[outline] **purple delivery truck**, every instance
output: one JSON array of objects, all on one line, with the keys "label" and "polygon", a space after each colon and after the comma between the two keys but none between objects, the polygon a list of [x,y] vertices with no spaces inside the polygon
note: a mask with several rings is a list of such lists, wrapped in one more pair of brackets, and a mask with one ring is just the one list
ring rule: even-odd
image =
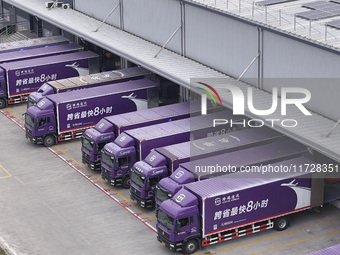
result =
[{"label": "purple delivery truck", "polygon": [[43,144],[46,146],[51,146],[58,142],[73,139],[80,138],[85,130],[94,125],[102,118],[109,115],[133,111],[146,108],[150,105],[155,105],[158,101],[158,87],[154,82],[144,79],[130,81],[75,91],[49,95],[40,101],[37,105],[29,107],[26,113],[25,120],[26,138],[32,142],[38,144]]},{"label": "purple delivery truck", "polygon": [[62,36],[54,36],[50,37],[44,37],[25,40],[19,41],[10,42],[0,43],[0,54],[3,53],[7,52],[20,51],[28,49],[44,47],[49,46],[69,43],[69,40]]},{"label": "purple delivery truck", "polygon": [[[101,167],[102,179],[108,182],[112,185],[123,185],[124,188],[129,188],[130,184],[130,169],[136,162],[144,159],[149,154],[152,149],[159,147],[197,139],[217,134],[231,132],[230,124],[221,125],[213,128],[213,119],[221,119],[224,115],[229,119],[233,118],[232,112],[228,110],[221,111],[206,115],[193,117],[175,121],[129,130],[122,133],[112,142],[105,145],[102,151]],[[140,168],[134,168],[132,172],[138,171]],[[239,120],[245,117],[238,116]]]},{"label": "purple delivery truck", "polygon": [[[292,140],[281,141],[246,149],[240,151],[228,152],[220,155],[212,156],[207,159],[203,158],[195,160],[195,155],[192,161],[181,164],[176,171],[172,173],[172,177],[165,180],[161,184],[167,188],[157,195],[160,200],[166,200],[165,194],[169,199],[181,188],[183,184],[201,180],[225,174],[239,171],[241,167],[274,162],[306,153],[308,152],[306,147]],[[132,171],[131,178],[131,199],[137,202],[141,207],[153,208],[155,200],[156,185],[161,178],[168,175],[168,171],[165,164],[165,159],[163,159],[163,167],[150,169],[154,166],[152,161],[148,164],[141,161],[136,163],[132,169],[139,169],[139,171]],[[154,155],[146,158],[146,162],[152,160],[158,163]],[[227,165],[233,168],[218,168]],[[211,162],[216,163],[216,166],[210,167]],[[189,157],[187,161],[191,159]]]},{"label": "purple delivery truck", "polygon": [[151,72],[141,67],[132,67],[125,69],[92,74],[81,76],[63,79],[59,79],[55,81],[50,81],[43,84],[37,91],[30,94],[28,98],[27,107],[35,105],[43,98],[47,95],[69,91],[99,86],[105,85],[112,84],[125,81],[145,78],[145,76],[151,74]]},{"label": "purple delivery truck", "polygon": [[[165,178],[161,180],[157,188],[157,205],[170,198],[181,189],[183,185],[189,183],[218,176],[225,174],[239,172],[244,166],[257,166],[261,164],[266,164],[279,161],[281,160],[299,156],[304,154],[308,155],[307,148],[303,145],[289,139],[285,140],[277,141],[268,144],[260,145],[253,143],[254,147],[244,149],[245,145],[240,145],[244,148],[237,148],[232,152],[225,153],[221,155],[210,157],[208,161],[204,159],[193,160],[182,164],[171,174],[169,178]],[[217,163],[213,166],[211,166],[211,162]],[[253,137],[257,136],[254,132]],[[225,168],[219,168],[223,166]]]},{"label": "purple delivery truck", "polygon": [[[180,189],[182,185],[176,182],[177,178],[173,173],[181,164],[186,162],[218,155],[272,142],[279,139],[283,139],[284,135],[266,127],[261,128],[250,128],[227,134],[220,135],[172,145],[164,147],[157,148],[150,152],[144,161],[145,164],[141,164],[142,174],[139,174],[144,177],[144,183],[141,187],[137,185],[140,196],[134,195],[142,206],[149,204],[153,205],[154,199],[157,206],[163,201],[170,198]],[[148,182],[153,182],[154,177],[160,181],[155,187],[151,186],[146,190]],[[152,159],[152,161],[147,161],[147,159]],[[131,193],[134,193],[132,189]]]},{"label": "purple delivery truck", "polygon": [[10,62],[29,59],[49,56],[68,53],[79,51],[83,50],[84,48],[83,47],[79,45],[74,43],[73,43],[68,44],[54,45],[52,46],[39,48],[27,49],[28,50],[10,52],[2,53],[0,51],[0,64]]},{"label": "purple delivery truck", "polygon": [[36,58],[0,64],[0,108],[4,108],[8,104],[13,104],[22,102],[26,102],[27,98],[30,93],[35,91],[44,83],[53,80],[76,76],[88,74],[90,72],[98,72],[99,64],[98,55],[92,52],[86,51],[77,52],[53,56]]},{"label": "purple delivery truck", "polygon": [[287,215],[313,207],[312,203],[313,189],[318,193],[323,193],[323,186],[314,186],[311,174],[307,167],[316,163],[306,158],[302,157],[279,162],[271,166],[276,167],[284,166],[288,169],[292,166],[298,167],[299,171],[292,171],[267,177],[261,174],[250,177],[248,172],[238,173],[187,184],[170,199],[162,202],[157,213],[157,240],[173,251],[181,251],[187,254],[194,253],[201,247],[233,239],[253,233],[273,228],[280,231],[286,229],[289,224]]},{"label": "purple delivery truck", "polygon": [[82,160],[85,165],[89,166],[91,170],[100,170],[101,158],[101,151],[106,143],[111,142],[123,132],[131,129],[138,128],[181,119],[200,114],[201,107],[199,101],[190,101],[192,102],[187,102],[175,104],[149,109],[117,115],[106,117],[102,119],[92,128],[86,130],[82,140]]}]

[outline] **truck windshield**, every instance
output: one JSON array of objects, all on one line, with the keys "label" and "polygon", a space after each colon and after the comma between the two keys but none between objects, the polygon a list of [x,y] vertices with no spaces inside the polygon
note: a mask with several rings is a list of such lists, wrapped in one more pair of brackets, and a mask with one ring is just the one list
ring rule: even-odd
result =
[{"label": "truck windshield", "polygon": [[34,127],[34,121],[35,121],[34,117],[30,116],[27,112],[25,115],[25,123],[32,127]]},{"label": "truck windshield", "polygon": [[169,230],[173,230],[174,222],[174,218],[171,217],[161,210],[160,211],[159,209],[157,218],[159,222]]},{"label": "truck windshield", "polygon": [[114,156],[109,155],[105,153],[102,153],[102,162],[109,166],[111,169],[114,165]]},{"label": "truck windshield", "polygon": [[85,137],[82,139],[82,146],[91,152],[93,151],[94,143],[92,139],[87,139],[89,138]]},{"label": "truck windshield", "polygon": [[162,202],[171,198],[172,196],[172,194],[168,191],[162,188],[158,185],[156,187],[156,198],[160,201]]},{"label": "truck windshield", "polygon": [[134,171],[132,171],[131,177],[131,181],[132,181],[137,185],[142,188],[143,186],[144,188],[144,183],[145,177],[140,175]]},{"label": "truck windshield", "polygon": [[27,108],[28,108],[35,105],[34,101],[32,99],[31,100],[29,96],[27,103]]}]

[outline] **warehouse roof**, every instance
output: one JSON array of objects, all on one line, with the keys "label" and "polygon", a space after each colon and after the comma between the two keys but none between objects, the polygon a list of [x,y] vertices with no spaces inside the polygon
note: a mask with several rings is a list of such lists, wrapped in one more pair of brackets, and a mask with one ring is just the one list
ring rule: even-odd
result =
[{"label": "warehouse roof", "polygon": [[272,28],[283,33],[332,50],[340,51],[340,0],[323,1],[317,0],[231,0],[184,0],[189,3],[194,4],[236,17],[249,22],[256,23],[264,27]]},{"label": "warehouse roof", "polygon": [[[153,58],[161,47],[109,25],[104,24],[98,32],[92,32],[97,29],[101,22],[74,10],[70,9],[65,10],[58,8],[49,11],[45,7],[45,1],[41,0],[3,0],[6,2],[18,8],[26,11],[71,33],[83,38],[88,41],[108,50],[148,69],[180,85],[191,89],[193,88],[190,84],[192,78],[223,78],[225,83],[236,85],[247,95],[247,88],[251,86],[236,80],[199,63],[168,50],[163,50],[157,58]],[[340,161],[340,125],[336,127],[332,134],[327,137],[328,132],[335,126],[335,121],[323,117],[315,113],[311,116],[305,116],[296,108],[288,109],[287,115],[284,119],[298,119],[298,126],[294,128],[283,127],[279,122],[275,122],[274,129],[279,131],[307,145],[316,150],[321,152],[334,159]],[[212,82],[211,85],[214,86],[221,97],[223,105],[232,108],[232,98],[230,93],[220,85],[220,79],[216,83]],[[264,105],[262,109],[266,109],[271,105],[272,97],[269,93],[253,88],[255,98],[261,99],[260,103]],[[245,112],[249,117],[259,119],[282,119],[279,109],[270,116],[264,117],[254,115],[246,107]],[[263,121],[266,125],[270,126],[268,121]],[[226,3],[226,1],[215,0],[218,2],[222,2]],[[214,0],[206,1],[207,2],[213,3]],[[200,89],[195,91],[200,93]]]}]

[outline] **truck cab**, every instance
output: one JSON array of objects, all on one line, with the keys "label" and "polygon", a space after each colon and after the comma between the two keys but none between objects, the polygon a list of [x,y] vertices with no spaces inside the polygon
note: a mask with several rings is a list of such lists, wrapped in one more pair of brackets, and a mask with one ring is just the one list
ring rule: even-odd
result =
[{"label": "truck cab", "polygon": [[45,98],[36,105],[28,108],[25,117],[25,122],[26,138],[34,143],[39,144],[43,144],[48,147],[54,144],[56,140],[55,133],[56,133],[55,120],[54,105],[49,99]]},{"label": "truck cab", "polygon": [[172,199],[164,201],[156,212],[157,224],[157,240],[168,248],[173,251],[182,251],[187,254],[190,254],[196,251],[200,246],[201,230],[198,203],[198,198],[185,189],[181,189]]},{"label": "truck cab", "polygon": [[94,128],[88,129],[85,132],[82,138],[82,162],[86,165],[92,170],[101,170],[101,151],[104,147],[106,143],[113,142],[115,137],[113,125],[109,122],[103,118],[102,120],[98,122]]},{"label": "truck cab", "polygon": [[181,189],[183,184],[189,183],[195,181],[195,177],[189,172],[185,169],[180,166],[177,170],[173,172],[170,176],[165,178],[161,180],[160,181],[156,187],[156,191],[155,202],[157,209],[163,201],[170,199]]},{"label": "truck cab", "polygon": [[130,187],[130,169],[136,161],[136,150],[134,146],[134,141],[131,137],[124,133],[116,138],[114,142],[108,143],[103,148],[101,156],[101,171],[102,179],[114,186],[123,185],[125,189]]},{"label": "truck cab", "polygon": [[46,96],[54,93],[54,91],[52,87],[47,83],[45,83],[35,92],[33,92],[29,95],[27,103],[27,108],[28,108],[37,104],[40,100]]},{"label": "truck cab", "polygon": [[166,164],[166,158],[155,150],[152,150],[149,154],[144,160],[136,162],[131,170],[131,179],[130,186],[131,198],[138,204],[142,207],[150,208],[154,208],[154,201],[156,190],[156,185],[158,184],[159,180],[169,175]]}]

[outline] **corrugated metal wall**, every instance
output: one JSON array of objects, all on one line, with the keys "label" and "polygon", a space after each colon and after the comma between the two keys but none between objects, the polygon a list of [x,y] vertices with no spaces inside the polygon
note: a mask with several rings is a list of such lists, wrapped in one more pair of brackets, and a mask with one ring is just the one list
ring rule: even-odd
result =
[{"label": "corrugated metal wall", "polygon": [[[102,20],[106,17],[109,13],[119,2],[119,0],[105,0],[93,1],[75,0],[74,4],[76,9],[77,10],[97,19]],[[113,25],[117,27],[120,27],[120,11],[119,7],[118,7],[107,20],[107,23]]]},{"label": "corrugated metal wall", "polygon": [[[179,1],[169,0],[149,0],[145,1],[137,0],[130,0],[128,1],[124,1],[123,6],[124,30],[128,31],[149,41],[151,41],[159,45],[163,45],[180,25],[181,23],[180,6]],[[179,30],[166,47],[180,54],[181,51],[181,34]]]},{"label": "corrugated metal wall", "polygon": [[[241,74],[256,56],[258,52],[258,36],[256,27],[247,25],[226,17],[198,7],[186,5],[185,11],[186,55],[190,58],[195,59],[204,64],[238,78]],[[247,72],[244,77],[253,78],[257,77],[258,63],[255,63]]]},{"label": "corrugated metal wall", "polygon": [[340,118],[339,106],[340,84],[340,55],[333,53],[311,45],[270,32],[264,31],[263,66],[263,72],[264,76],[263,87],[266,90],[271,92],[273,87],[303,87],[308,89],[311,93],[312,97],[308,104],[308,108],[323,115],[336,120]]}]

